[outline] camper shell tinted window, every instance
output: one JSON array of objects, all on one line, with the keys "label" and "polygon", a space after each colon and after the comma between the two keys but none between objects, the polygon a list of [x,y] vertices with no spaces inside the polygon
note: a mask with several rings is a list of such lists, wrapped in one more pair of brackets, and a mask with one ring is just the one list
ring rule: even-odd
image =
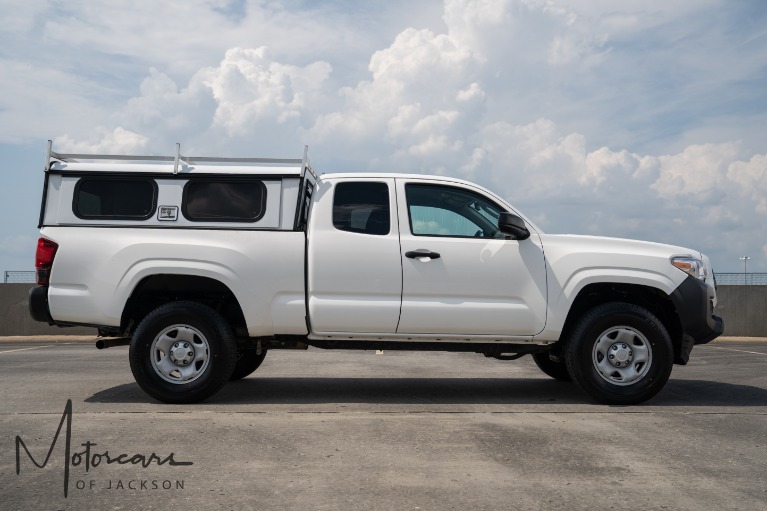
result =
[{"label": "camper shell tinted window", "polygon": [[261,180],[215,179],[206,179],[202,180],[191,180],[185,185],[183,194],[182,207],[183,216],[191,221],[202,222],[256,222],[264,216],[266,201],[266,188]]},{"label": "camper shell tinted window", "polygon": [[110,219],[145,220],[152,217],[156,208],[157,194],[157,186],[153,179],[139,178],[105,178],[83,177],[76,183],[73,200],[73,212],[80,219]]}]

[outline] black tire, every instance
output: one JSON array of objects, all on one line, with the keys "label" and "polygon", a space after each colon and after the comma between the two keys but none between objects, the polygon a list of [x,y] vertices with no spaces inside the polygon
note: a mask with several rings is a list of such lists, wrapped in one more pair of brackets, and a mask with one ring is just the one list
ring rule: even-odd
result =
[{"label": "black tire", "polygon": [[564,359],[558,362],[551,359],[547,350],[546,352],[533,353],[532,357],[535,363],[543,373],[557,380],[569,382],[572,379],[569,373]]},{"label": "black tire", "polygon": [[233,333],[228,323],[219,313],[207,306],[193,302],[180,301],[163,305],[151,312],[141,321],[132,338],[129,353],[130,366],[137,383],[150,396],[167,403],[192,403],[202,401],[217,392],[228,381],[234,369],[237,351]]},{"label": "black tire", "polygon": [[264,350],[259,355],[255,349],[245,349],[237,352],[237,357],[230,381],[238,380],[246,377],[253,373],[262,363],[268,351]]},{"label": "black tire", "polygon": [[598,401],[607,404],[628,405],[641,403],[651,398],[661,390],[669,378],[673,364],[673,350],[671,341],[666,329],[660,320],[649,311],[637,305],[615,302],[598,306],[586,313],[576,325],[568,337],[565,352],[566,364],[574,382],[583,390]]}]

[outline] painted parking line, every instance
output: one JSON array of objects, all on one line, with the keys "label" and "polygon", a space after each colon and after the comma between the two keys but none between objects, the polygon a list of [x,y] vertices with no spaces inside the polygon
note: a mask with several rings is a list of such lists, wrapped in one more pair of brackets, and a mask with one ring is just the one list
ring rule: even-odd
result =
[{"label": "painted parking line", "polygon": [[754,354],[758,355],[767,356],[767,353],[756,352],[744,350],[735,349],[731,348],[727,348],[716,346],[710,346],[710,348],[722,350],[738,352],[743,353]]},{"label": "painted parking line", "polygon": [[51,347],[59,346],[67,344],[72,344],[70,343],[60,343],[60,344],[41,346],[32,347],[24,348],[9,350],[0,351],[0,355],[1,354],[24,351],[30,350],[41,349]]}]

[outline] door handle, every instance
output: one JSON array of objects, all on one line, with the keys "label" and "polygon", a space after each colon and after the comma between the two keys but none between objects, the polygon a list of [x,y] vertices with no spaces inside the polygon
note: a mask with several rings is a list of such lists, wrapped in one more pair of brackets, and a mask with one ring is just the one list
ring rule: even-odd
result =
[{"label": "door handle", "polygon": [[430,259],[436,259],[441,257],[439,253],[433,252],[427,249],[420,249],[413,251],[409,251],[405,253],[405,257],[413,259],[427,257]]}]

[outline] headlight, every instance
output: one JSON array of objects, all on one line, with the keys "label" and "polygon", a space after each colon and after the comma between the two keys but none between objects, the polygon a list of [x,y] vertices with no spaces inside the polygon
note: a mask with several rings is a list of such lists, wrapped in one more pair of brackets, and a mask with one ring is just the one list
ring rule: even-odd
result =
[{"label": "headlight", "polygon": [[700,280],[706,280],[708,270],[705,264],[699,259],[687,256],[671,257],[671,264],[677,268],[694,277]]}]

